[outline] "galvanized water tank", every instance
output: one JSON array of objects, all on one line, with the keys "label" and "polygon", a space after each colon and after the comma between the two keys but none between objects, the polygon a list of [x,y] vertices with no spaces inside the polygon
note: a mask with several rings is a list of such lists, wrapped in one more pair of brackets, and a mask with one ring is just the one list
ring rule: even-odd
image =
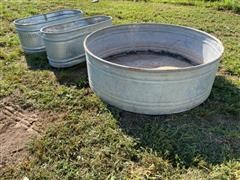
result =
[{"label": "galvanized water tank", "polygon": [[112,25],[112,17],[108,16],[93,16],[76,20],[51,26],[46,27],[41,29],[42,37],[45,43],[49,64],[54,67],[59,68],[63,68],[70,67],[85,61],[85,53],[83,45],[83,42],[86,36],[92,32]]},{"label": "galvanized water tank", "polygon": [[21,19],[18,19],[14,21],[15,26],[20,39],[21,44],[23,49],[25,53],[32,53],[41,52],[45,51],[45,47],[42,39],[40,34],[40,30],[41,28],[46,26],[69,21],[73,20],[78,19],[83,16],[83,12],[79,10],[61,10],[59,11],[52,12],[45,14],[37,15]]},{"label": "galvanized water tank", "polygon": [[95,93],[108,103],[124,110],[138,113],[149,114],[168,114],[182,112],[194,108],[206,100],[210,93],[224,48],[221,42],[216,38],[209,34],[192,28],[180,26],[163,24],[135,24],[131,25],[121,25],[109,27],[93,33],[85,39],[84,44],[87,59],[88,75],[90,86]]}]

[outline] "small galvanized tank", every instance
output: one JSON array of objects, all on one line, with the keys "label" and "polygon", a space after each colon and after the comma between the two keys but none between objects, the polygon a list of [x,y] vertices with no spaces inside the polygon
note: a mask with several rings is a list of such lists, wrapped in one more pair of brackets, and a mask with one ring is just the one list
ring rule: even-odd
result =
[{"label": "small galvanized tank", "polygon": [[79,10],[59,10],[61,11],[57,11],[45,14],[37,15],[21,19],[18,19],[14,21],[15,26],[21,42],[22,47],[25,53],[32,53],[41,52],[45,51],[45,47],[43,41],[41,37],[40,30],[41,28],[46,26],[69,21],[81,18],[83,16],[83,12]]},{"label": "small galvanized tank", "polygon": [[93,33],[86,38],[84,44],[86,53],[89,83],[93,91],[105,101],[121,109],[133,112],[145,114],[168,114],[182,112],[194,108],[206,100],[210,93],[224,48],[221,42],[216,38],[204,32],[191,28],[180,26],[161,24],[134,24],[132,25],[122,25],[109,27]]},{"label": "small galvanized tank", "polygon": [[58,24],[53,26],[49,26],[41,29],[42,35],[42,39],[43,37],[45,43],[49,64],[54,67],[59,68],[63,68],[70,67],[85,61],[85,53],[83,45],[83,41],[88,34],[92,32],[112,25],[112,18],[109,16],[92,16],[94,17],[89,17],[76,20],[69,22]]}]

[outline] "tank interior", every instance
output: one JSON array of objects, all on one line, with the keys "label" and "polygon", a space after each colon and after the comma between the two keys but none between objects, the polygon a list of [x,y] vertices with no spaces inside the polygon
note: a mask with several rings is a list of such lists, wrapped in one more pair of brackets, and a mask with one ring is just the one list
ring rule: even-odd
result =
[{"label": "tank interior", "polygon": [[80,12],[72,11],[57,11],[59,12],[55,12],[43,15],[38,15],[27,18],[20,19],[16,22],[23,25],[28,25],[35,24],[37,22],[38,24],[42,23],[46,23],[46,22],[55,20],[59,19],[59,16],[61,16],[61,18],[65,18],[70,17],[79,13]]},{"label": "tank interior", "polygon": [[145,25],[140,25],[118,26],[105,29],[93,34],[89,39],[87,43],[88,49],[95,55],[105,60],[116,64],[138,68],[161,69],[179,69],[189,67],[197,66],[197,65],[209,63],[217,59],[222,54],[222,47],[217,40],[203,33],[190,29],[177,26],[163,25],[151,25],[147,24]]},{"label": "tank interior", "polygon": [[45,32],[49,32],[56,33],[65,31],[69,31],[80,28],[81,27],[86,26],[97,23],[105,21],[109,19],[109,17],[105,16],[94,16],[96,17],[91,17],[78,20],[77,20],[70,22],[62,24],[51,26],[44,29]]}]

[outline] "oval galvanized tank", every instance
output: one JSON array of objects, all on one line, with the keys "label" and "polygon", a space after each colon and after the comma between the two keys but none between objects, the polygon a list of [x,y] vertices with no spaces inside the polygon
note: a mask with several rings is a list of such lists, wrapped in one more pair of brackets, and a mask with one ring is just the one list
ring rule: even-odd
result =
[{"label": "oval galvanized tank", "polygon": [[45,14],[37,15],[21,19],[18,19],[14,21],[15,26],[20,39],[21,44],[23,49],[25,53],[32,53],[41,52],[45,51],[45,47],[43,41],[41,37],[40,30],[41,28],[46,26],[69,21],[81,18],[83,16],[83,12],[79,10],[62,10],[58,11],[52,12]]},{"label": "oval galvanized tank", "polygon": [[112,17],[108,16],[92,16],[94,17],[89,17],[76,20],[69,22],[58,24],[53,26],[49,26],[41,29],[42,34],[42,38],[44,39],[47,54],[50,65],[57,68],[63,68],[70,67],[85,61],[85,53],[83,45],[83,42],[86,36],[92,32],[112,25]]},{"label": "oval galvanized tank", "polygon": [[109,27],[93,33],[85,39],[84,44],[86,55],[88,71],[88,75],[90,86],[95,93],[108,103],[124,110],[144,114],[168,114],[182,112],[194,108],[206,100],[210,93],[224,48],[221,42],[216,38],[204,32],[191,28],[181,26],[162,24],[135,24],[131,25],[122,25]]}]

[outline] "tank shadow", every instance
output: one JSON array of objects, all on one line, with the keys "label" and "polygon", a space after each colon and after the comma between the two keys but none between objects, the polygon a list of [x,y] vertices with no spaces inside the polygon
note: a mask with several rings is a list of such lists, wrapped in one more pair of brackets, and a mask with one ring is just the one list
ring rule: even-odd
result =
[{"label": "tank shadow", "polygon": [[32,70],[49,70],[53,72],[56,77],[57,80],[60,84],[68,86],[75,86],[78,88],[88,87],[88,82],[87,73],[86,62],[84,62],[82,63],[69,68],[59,69],[61,68],[54,68],[49,65],[46,53],[44,52],[39,53],[25,54],[25,58],[27,63],[28,68]]},{"label": "tank shadow", "polygon": [[111,106],[108,107],[110,111],[118,121],[120,128],[127,134],[137,139],[138,146],[153,150],[163,157],[169,160],[174,165],[179,165],[187,167],[196,165],[200,162],[206,161],[206,163],[217,164],[233,159],[240,159],[240,153],[240,90],[229,81],[222,76],[217,76],[211,95],[203,104],[189,111],[177,114],[156,116],[138,114],[125,111],[119,109]]},{"label": "tank shadow", "polygon": [[48,63],[46,52],[38,52],[40,53],[35,53],[27,54],[29,53],[24,53],[27,65],[29,69],[34,70],[42,70],[49,69],[51,68],[49,64]]},{"label": "tank shadow", "polygon": [[68,86],[75,86],[78,88],[88,87],[88,83],[87,72],[86,62],[84,62],[82,63],[77,65],[69,68],[61,69],[52,68],[53,73],[55,74],[56,78],[60,84]]}]

